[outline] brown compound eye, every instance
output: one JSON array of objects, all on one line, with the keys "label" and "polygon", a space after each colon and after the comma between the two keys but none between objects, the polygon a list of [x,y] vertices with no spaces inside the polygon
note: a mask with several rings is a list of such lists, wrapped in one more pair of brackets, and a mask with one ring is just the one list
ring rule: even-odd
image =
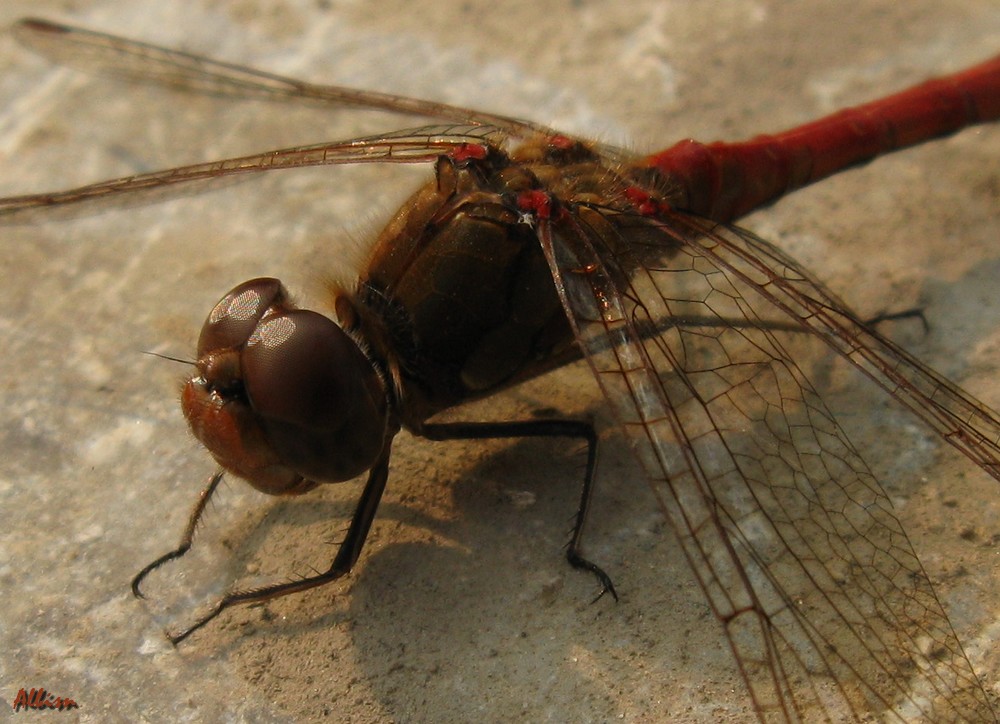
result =
[{"label": "brown compound eye", "polygon": [[247,396],[276,453],[299,473],[313,480],[336,482],[348,480],[370,468],[383,448],[386,424],[384,395],[373,395],[374,371],[353,340],[336,324],[324,316],[308,310],[293,310],[264,318],[251,337],[242,356],[243,376]]},{"label": "brown compound eye", "polygon": [[387,404],[381,379],[353,340],[332,321],[315,312],[295,309],[279,281],[265,278],[248,281],[233,289],[216,305],[206,321],[199,340],[198,373],[183,387],[182,406],[193,432],[222,466],[264,492],[275,494],[300,494],[323,482],[346,481],[370,468],[385,445],[387,434]]},{"label": "brown compound eye", "polygon": [[292,306],[287,293],[280,281],[273,278],[258,278],[241,283],[225,295],[215,306],[204,323],[198,340],[197,353],[199,359],[209,353],[228,348],[234,348],[246,344],[261,318],[273,307],[288,308]]}]

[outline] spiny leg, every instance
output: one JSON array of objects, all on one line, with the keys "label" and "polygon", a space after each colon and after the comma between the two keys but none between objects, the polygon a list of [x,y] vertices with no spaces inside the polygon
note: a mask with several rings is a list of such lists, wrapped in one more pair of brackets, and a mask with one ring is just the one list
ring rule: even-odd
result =
[{"label": "spiny leg", "polygon": [[196,503],[191,513],[186,527],[177,548],[161,556],[146,566],[136,574],[131,583],[131,589],[135,597],[144,598],[140,586],[147,575],[167,562],[183,556],[191,547],[195,530],[199,521],[211,498],[224,476],[223,470],[218,470],[210,479],[207,485],[200,494]]},{"label": "spiny leg", "polygon": [[[338,579],[347,574],[356,562],[364,545],[383,493],[388,476],[389,450],[389,445],[370,472],[360,499],[354,513],[347,533],[329,569],[325,572],[298,580],[255,589],[229,592],[222,597],[211,610],[185,629],[177,633],[166,632],[168,639],[176,645],[218,616],[223,611],[231,606],[268,600],[320,586]],[[200,498],[179,549],[167,554],[148,566],[138,575],[133,583],[133,591],[137,590],[143,576],[161,564],[183,554],[190,546],[191,532],[206,503]],[[201,497],[206,498],[215,490],[211,483]],[[221,478],[221,472],[211,481],[217,486],[216,477]]]},{"label": "spiny leg", "polygon": [[530,421],[425,424],[419,431],[420,435],[434,441],[530,437],[570,437],[586,441],[588,454],[580,501],[575,518],[572,536],[567,548],[567,559],[573,567],[591,572],[599,581],[601,589],[595,601],[608,592],[618,601],[612,580],[598,565],[585,558],[580,551],[584,526],[590,505],[597,457],[597,435],[591,423],[575,420],[534,420]]}]

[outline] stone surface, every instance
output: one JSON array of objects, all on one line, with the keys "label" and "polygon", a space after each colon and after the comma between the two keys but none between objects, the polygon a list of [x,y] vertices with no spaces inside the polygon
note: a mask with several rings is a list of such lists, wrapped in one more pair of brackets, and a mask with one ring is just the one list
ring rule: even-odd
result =
[{"label": "stone surface", "polygon": [[[516,721],[745,721],[753,718],[720,633],[619,437],[609,430],[586,550],[613,574],[623,601],[590,604],[594,581],[565,567],[562,554],[583,461],[576,446],[541,442],[435,445],[400,436],[388,494],[368,547],[349,581],[263,606],[232,611],[175,651],[161,636],[162,616],[127,592],[134,571],[174,544],[211,463],[187,433],[175,400],[182,368],[142,352],[188,356],[206,311],[230,286],[255,275],[281,275],[304,300],[312,299],[343,243],[361,244],[428,170],[371,167],[276,174],[209,193],[67,220],[0,228],[0,261],[4,282],[0,483],[5,521],[0,539],[0,698],[10,703],[20,687],[42,687],[80,702],[79,721]],[[992,0],[885,2],[789,2],[555,2],[544,12],[528,2],[379,2],[285,0],[271,3],[35,0],[0,6],[0,25],[30,12],[305,78],[420,96],[526,117],[570,131],[653,150],[685,137],[734,139],[787,127],[990,56],[999,45],[1000,11]],[[983,128],[846,173],[746,220],[745,225],[790,251],[863,315],[920,305],[930,320],[930,334],[903,325],[890,329],[906,347],[991,405],[1000,408],[998,189],[999,128]],[[123,84],[51,66],[1,34],[0,45],[0,193],[25,193],[258,150],[343,138],[417,124],[382,114],[236,103]],[[985,685],[996,694],[998,663],[997,485],[903,415],[887,414],[869,423],[870,439],[857,441],[879,471]],[[257,575],[301,574],[328,561],[359,486],[351,484],[251,518],[212,513],[205,528],[253,535],[236,553]],[[602,406],[584,368],[569,368],[472,410],[469,417],[517,418],[541,407],[600,418]],[[197,569],[158,578],[156,591],[180,599]],[[224,568],[230,554],[206,552],[205,565]]]}]

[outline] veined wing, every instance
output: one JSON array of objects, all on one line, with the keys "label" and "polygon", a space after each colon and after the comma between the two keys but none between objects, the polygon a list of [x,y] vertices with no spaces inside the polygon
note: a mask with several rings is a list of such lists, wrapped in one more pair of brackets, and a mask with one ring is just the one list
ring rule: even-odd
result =
[{"label": "veined wing", "polygon": [[[779,279],[807,298],[837,301],[770,246],[750,234],[682,215],[668,214],[651,242],[647,220],[635,218],[640,242],[630,241],[627,216],[609,220],[611,211],[582,207],[539,224],[539,235],[564,306],[591,367],[641,463],[695,575],[725,632],[761,721],[839,720],[847,712],[858,720],[877,710],[891,720],[996,720],[990,704],[885,493],[807,378],[794,346],[813,337],[770,329],[767,322],[807,316],[771,299]],[[717,318],[717,326],[671,327],[651,336],[657,320],[693,316]],[[848,357],[853,361],[865,328],[855,320]],[[895,368],[915,369],[916,380],[925,373],[904,359]],[[748,325],[726,325],[729,319],[749,319]],[[838,309],[838,319],[854,320],[847,311]]]},{"label": "veined wing", "polygon": [[296,147],[180,167],[101,182],[58,192],[24,195],[0,199],[0,218],[13,217],[12,221],[20,221],[32,212],[86,202],[97,202],[127,195],[151,195],[171,187],[261,172],[318,166],[364,163],[431,163],[442,155],[485,154],[488,147],[501,145],[507,137],[503,130],[487,126],[431,126],[350,140]]},{"label": "veined wing", "polygon": [[[813,276],[775,246],[749,233],[729,233],[722,227],[688,217],[689,230],[697,232],[702,253],[720,267],[759,289],[762,295],[813,331],[883,388],[902,402],[915,414],[992,476],[1000,481],[1000,415],[924,364],[900,347],[863,324]],[[717,244],[714,238],[721,234],[727,243]]]},{"label": "veined wing", "polygon": [[107,34],[26,17],[14,26],[15,35],[23,44],[59,63],[90,71],[163,84],[181,89],[232,97],[317,102],[330,105],[377,109],[390,112],[430,117],[461,124],[491,126],[513,135],[558,135],[555,131],[539,124],[508,117],[430,101],[333,85],[319,85]]}]

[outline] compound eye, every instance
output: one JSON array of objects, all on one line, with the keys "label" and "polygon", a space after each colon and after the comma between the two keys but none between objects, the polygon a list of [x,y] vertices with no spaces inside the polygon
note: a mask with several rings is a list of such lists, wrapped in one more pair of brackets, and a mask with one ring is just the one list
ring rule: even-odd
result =
[{"label": "compound eye", "polygon": [[384,444],[385,422],[383,403],[372,396],[372,368],[355,343],[339,326],[324,316],[308,310],[291,310],[264,317],[250,337],[241,356],[244,383],[248,400],[278,458],[305,478],[324,481],[348,480],[370,468]]},{"label": "compound eye", "polygon": [[198,343],[197,352],[199,360],[210,353],[225,349],[238,349],[246,343],[267,311],[275,306],[282,308],[289,305],[288,294],[279,280],[271,278],[257,278],[243,283],[234,288],[219,301],[208,316],[202,328]]},{"label": "compound eye", "polygon": [[385,386],[375,367],[350,336],[329,318],[311,311],[295,309],[279,280],[261,277],[236,286],[215,307],[204,324],[199,342],[197,372],[185,385],[181,397],[185,415],[196,437],[206,446],[221,466],[268,494],[300,494],[319,484],[346,481],[370,469],[384,449],[390,431]]},{"label": "compound eye", "polygon": [[345,407],[352,401],[354,384],[345,383],[345,379],[356,380],[351,366],[357,362],[354,342],[333,322],[324,316],[308,310],[290,310],[284,313],[268,316],[259,323],[247,342],[242,358],[243,373],[248,395],[257,413],[267,418],[317,427],[338,426]]}]

